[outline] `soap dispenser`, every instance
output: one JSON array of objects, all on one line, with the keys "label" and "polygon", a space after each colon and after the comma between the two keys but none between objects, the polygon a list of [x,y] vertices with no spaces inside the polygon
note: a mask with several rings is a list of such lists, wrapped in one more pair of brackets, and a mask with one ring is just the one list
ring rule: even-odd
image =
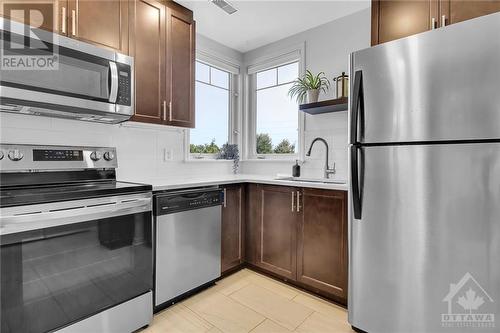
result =
[{"label": "soap dispenser", "polygon": [[296,164],[292,167],[292,176],[295,177],[300,177],[300,167],[299,162],[300,161],[296,160]]}]

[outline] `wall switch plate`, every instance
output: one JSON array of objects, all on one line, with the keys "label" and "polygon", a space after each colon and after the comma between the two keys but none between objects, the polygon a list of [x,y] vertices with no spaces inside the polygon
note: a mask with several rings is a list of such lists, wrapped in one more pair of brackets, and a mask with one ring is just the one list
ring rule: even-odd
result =
[{"label": "wall switch plate", "polygon": [[168,148],[164,148],[164,160],[165,162],[170,161],[174,160],[173,159],[173,150]]}]

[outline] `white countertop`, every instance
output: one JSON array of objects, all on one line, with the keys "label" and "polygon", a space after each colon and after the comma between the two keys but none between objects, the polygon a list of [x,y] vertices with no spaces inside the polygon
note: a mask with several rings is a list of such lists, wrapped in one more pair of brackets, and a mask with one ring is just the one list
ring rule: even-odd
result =
[{"label": "white countertop", "polygon": [[247,174],[239,174],[237,175],[231,175],[215,177],[189,178],[155,179],[128,178],[119,180],[153,185],[153,191],[157,191],[207,186],[241,183],[256,183],[274,185],[301,187],[347,191],[348,187],[347,184],[341,184],[314,182],[288,180],[276,179],[276,176],[249,175]]}]

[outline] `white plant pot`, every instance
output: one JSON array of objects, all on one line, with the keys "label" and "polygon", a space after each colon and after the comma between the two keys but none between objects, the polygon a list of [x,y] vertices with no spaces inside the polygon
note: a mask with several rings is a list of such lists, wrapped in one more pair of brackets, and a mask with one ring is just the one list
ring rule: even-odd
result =
[{"label": "white plant pot", "polygon": [[308,90],[307,93],[307,99],[308,103],[313,103],[318,102],[319,94],[320,93],[319,89],[316,89],[312,90]]}]

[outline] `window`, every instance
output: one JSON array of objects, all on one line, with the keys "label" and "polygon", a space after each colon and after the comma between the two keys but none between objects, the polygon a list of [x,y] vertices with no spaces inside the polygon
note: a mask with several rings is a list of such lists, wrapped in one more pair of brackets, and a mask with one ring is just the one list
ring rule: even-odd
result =
[{"label": "window", "polygon": [[293,82],[299,75],[299,61],[298,61],[259,71],[254,74],[253,84],[254,94],[254,105],[253,109],[255,121],[254,153],[257,157],[261,157],[275,155],[297,154],[299,149],[299,120],[298,107],[297,103],[288,96],[288,90],[292,86]]},{"label": "window", "polygon": [[196,61],[195,101],[196,119],[196,128],[190,130],[190,154],[196,154],[197,158],[207,157],[201,154],[214,154],[218,152],[222,145],[229,141],[230,111],[230,95],[231,73],[218,69],[200,61]]}]

